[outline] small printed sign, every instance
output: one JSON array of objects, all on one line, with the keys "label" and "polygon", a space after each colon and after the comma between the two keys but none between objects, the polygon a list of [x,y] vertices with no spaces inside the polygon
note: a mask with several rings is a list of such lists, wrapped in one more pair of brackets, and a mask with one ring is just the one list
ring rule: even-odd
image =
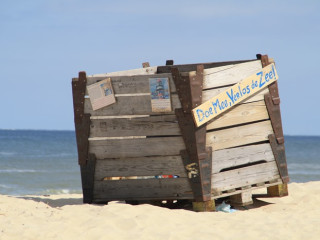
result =
[{"label": "small printed sign", "polygon": [[167,78],[149,78],[149,83],[151,98],[151,102],[152,112],[170,112],[172,111],[169,85],[169,79]]},{"label": "small printed sign", "polygon": [[234,85],[225,91],[207,101],[196,108],[192,109],[193,116],[197,127],[198,127],[218,116],[227,110],[238,104],[266,87],[277,80],[278,80],[278,76],[274,64],[272,63],[264,68],[260,71],[256,73]]},{"label": "small printed sign", "polygon": [[112,104],[116,102],[110,78],[106,78],[106,79],[100,81],[87,87],[88,92],[93,111],[101,108]]}]

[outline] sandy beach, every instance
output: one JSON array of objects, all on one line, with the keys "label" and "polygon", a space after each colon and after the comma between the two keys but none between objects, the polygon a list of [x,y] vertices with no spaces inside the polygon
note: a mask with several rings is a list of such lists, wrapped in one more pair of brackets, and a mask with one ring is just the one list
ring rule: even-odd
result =
[{"label": "sandy beach", "polygon": [[216,212],[198,213],[183,209],[173,210],[145,204],[135,206],[118,202],[112,202],[107,205],[94,205],[82,204],[82,195],[78,194],[42,196],[31,196],[15,197],[0,195],[0,239],[69,239],[131,239],[149,240],[154,239],[165,240],[194,239],[198,240],[207,239],[292,239],[320,239],[320,182],[309,182],[307,183],[289,183],[289,196],[281,198],[268,198],[261,195],[254,200],[254,205],[247,210],[243,208],[233,213]]}]

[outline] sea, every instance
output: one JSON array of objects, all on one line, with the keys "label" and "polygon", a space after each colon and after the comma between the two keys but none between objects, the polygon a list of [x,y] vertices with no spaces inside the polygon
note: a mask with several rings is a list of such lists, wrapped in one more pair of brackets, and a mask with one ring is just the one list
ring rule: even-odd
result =
[{"label": "sea", "polygon": [[[77,158],[77,151],[75,131],[55,131],[33,130],[0,130],[0,194],[11,195],[42,195],[59,194],[82,193],[81,185],[80,170]],[[290,182],[297,182],[320,181],[320,136],[285,136],[285,144]]]}]

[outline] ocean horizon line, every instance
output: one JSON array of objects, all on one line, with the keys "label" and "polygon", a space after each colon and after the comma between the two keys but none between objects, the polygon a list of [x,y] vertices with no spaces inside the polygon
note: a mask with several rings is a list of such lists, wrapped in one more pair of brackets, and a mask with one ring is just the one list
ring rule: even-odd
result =
[{"label": "ocean horizon line", "polygon": [[[42,129],[23,129],[5,128],[0,128],[0,131],[35,131],[52,132],[75,132],[75,129]],[[320,135],[316,135],[298,134],[284,134],[285,137],[320,137]]]}]

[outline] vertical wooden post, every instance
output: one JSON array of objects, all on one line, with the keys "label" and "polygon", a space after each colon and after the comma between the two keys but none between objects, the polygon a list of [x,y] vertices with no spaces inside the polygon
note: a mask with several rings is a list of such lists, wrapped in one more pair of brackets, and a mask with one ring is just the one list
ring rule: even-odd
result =
[{"label": "vertical wooden post", "polygon": [[85,72],[79,72],[79,78],[74,78],[72,81],[73,101],[74,109],[74,115],[75,129],[77,142],[78,158],[78,162],[80,166],[81,172],[82,185],[83,193],[83,199],[84,203],[92,203],[93,199],[93,186],[94,184],[93,177],[95,169],[95,157],[93,156],[88,157],[88,151],[89,143],[88,139],[90,130],[90,114],[85,114],[84,109],[85,93],[87,81],[86,74]]},{"label": "vertical wooden post", "polygon": [[180,129],[186,146],[186,150],[181,150],[181,155],[185,165],[193,192],[195,201],[193,205],[195,211],[213,211],[215,207],[214,201],[211,197],[211,182],[212,160],[212,148],[206,148],[206,124],[196,129],[191,111],[196,107],[202,103],[203,66],[204,65],[197,65],[197,70],[195,75],[183,76],[179,72],[178,68],[172,67],[171,70],[181,104],[182,108],[175,110]]},{"label": "vertical wooden post", "polygon": [[214,200],[208,200],[210,201],[193,202],[192,204],[193,206],[193,210],[197,212],[209,212],[214,211],[216,210],[215,206],[215,202]]},{"label": "vertical wooden post", "polygon": [[[283,184],[272,186],[267,188],[268,194],[270,196],[275,196],[280,197],[288,195],[288,188],[287,184],[289,181],[285,151],[284,144],[284,138],[282,124],[280,108],[280,100],[277,81],[269,85],[269,93],[265,95],[265,101],[271,122],[273,128],[274,134],[269,135],[269,139],[272,150],[276,161],[280,176],[282,180]],[[267,65],[271,64],[269,60],[268,55],[257,54],[257,58],[261,60],[262,67],[268,66]]]},{"label": "vertical wooden post", "polygon": [[273,186],[267,188],[267,192],[268,196],[273,197],[281,197],[288,196],[288,187],[287,183],[283,183],[285,184],[281,184]]},{"label": "vertical wooden post", "polygon": [[252,195],[251,191],[244,191],[246,192],[242,192],[242,193],[230,196],[231,205],[240,206],[245,206],[253,204]]}]

